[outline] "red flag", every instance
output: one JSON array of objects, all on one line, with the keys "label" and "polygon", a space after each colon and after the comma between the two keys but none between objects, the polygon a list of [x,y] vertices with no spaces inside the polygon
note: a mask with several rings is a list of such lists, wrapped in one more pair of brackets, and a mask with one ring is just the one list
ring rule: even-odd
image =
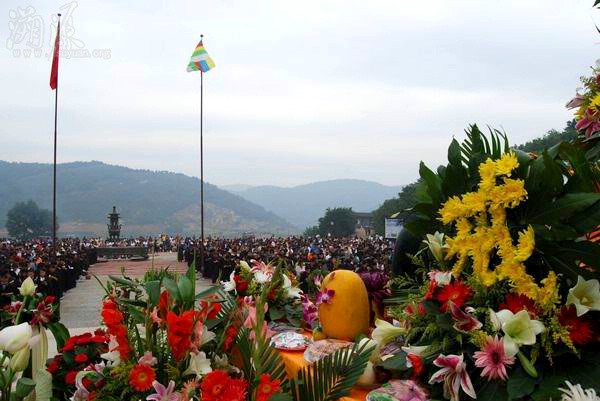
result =
[{"label": "red flag", "polygon": [[57,32],[55,40],[54,50],[50,80],[50,86],[53,90],[57,88],[58,80],[58,74],[59,52],[59,47],[60,37],[59,39],[60,31],[60,20],[58,23]]}]

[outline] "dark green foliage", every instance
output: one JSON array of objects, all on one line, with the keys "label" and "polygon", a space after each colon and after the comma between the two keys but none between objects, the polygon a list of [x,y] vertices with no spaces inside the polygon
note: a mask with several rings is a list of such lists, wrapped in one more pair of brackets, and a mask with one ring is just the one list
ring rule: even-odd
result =
[{"label": "dark green foliage", "polygon": [[39,208],[33,200],[17,203],[6,213],[6,227],[10,237],[21,239],[29,239],[42,236],[51,236],[53,226],[51,211]]},{"label": "dark green foliage", "polygon": [[320,233],[318,225],[314,225],[306,228],[303,233],[303,236],[308,237],[310,237],[318,235]]},{"label": "dark green foliage", "polygon": [[319,233],[324,236],[330,234],[335,237],[343,237],[351,235],[355,232],[355,222],[356,220],[352,208],[337,207],[332,209],[330,208],[326,209],[324,216],[319,219]]},{"label": "dark green foliage", "polygon": [[527,152],[541,153],[545,149],[547,149],[563,141],[571,142],[577,137],[577,132],[575,129],[575,120],[567,121],[567,126],[561,131],[553,129],[549,131],[542,137],[536,138],[521,145],[517,146],[517,149]]},{"label": "dark green foliage", "polygon": [[[600,245],[580,239],[588,232],[600,224],[600,195],[596,190],[594,182],[598,180],[598,173],[594,164],[587,160],[583,149],[575,143],[563,142],[543,151],[536,159],[519,150],[514,150],[520,162],[518,170],[511,177],[524,180],[528,198],[517,208],[509,211],[508,227],[514,235],[531,225],[535,232],[536,249],[533,255],[526,263],[532,275],[552,269],[575,280],[579,274],[589,279],[600,275],[594,269],[580,269],[580,262],[594,266],[600,258]],[[490,130],[489,139],[474,125],[467,132],[467,139],[460,145],[455,139],[450,146],[448,154],[449,165],[439,167],[435,173],[422,164],[420,170],[422,183],[417,189],[419,203],[413,208],[417,213],[417,219],[405,225],[417,238],[438,230],[452,235],[451,227],[440,225],[438,210],[451,196],[476,190],[479,179],[478,165],[489,158],[496,159],[509,150],[506,136],[497,131]],[[458,193],[454,188],[462,183],[464,189]]]}]

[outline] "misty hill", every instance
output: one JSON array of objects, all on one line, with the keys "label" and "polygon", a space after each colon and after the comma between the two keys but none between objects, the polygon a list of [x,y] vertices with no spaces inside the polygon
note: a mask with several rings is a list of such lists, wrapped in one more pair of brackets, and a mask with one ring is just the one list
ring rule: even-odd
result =
[{"label": "misty hill", "polygon": [[[106,235],[107,214],[115,204],[123,219],[123,235],[156,234],[161,232],[195,234],[199,233],[200,210],[199,206],[200,192],[199,179],[180,174],[160,171],[138,170],[93,161],[59,164],[57,168],[57,213],[61,234],[90,235]],[[283,234],[296,231],[290,223],[250,201],[210,184],[205,184],[205,232],[219,235],[234,235],[246,232]],[[0,229],[4,228],[7,212],[16,202],[32,199],[42,208],[52,209],[52,165],[36,163],[12,163],[0,161]]]},{"label": "misty hill", "polygon": [[304,228],[317,223],[319,217],[323,216],[324,210],[329,207],[351,207],[356,211],[371,211],[378,207],[385,199],[397,196],[402,186],[386,186],[375,182],[352,179],[340,179],[336,180],[318,182],[292,187],[262,186],[251,187],[247,189],[232,191],[248,200],[261,206],[286,219],[297,227]]}]

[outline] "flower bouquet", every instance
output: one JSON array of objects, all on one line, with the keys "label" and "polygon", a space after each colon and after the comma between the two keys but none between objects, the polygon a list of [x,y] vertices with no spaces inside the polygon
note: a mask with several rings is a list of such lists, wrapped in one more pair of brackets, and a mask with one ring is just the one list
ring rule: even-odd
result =
[{"label": "flower bouquet", "polygon": [[600,224],[600,194],[595,192],[593,166],[586,162],[584,150],[576,144],[563,142],[534,156],[509,148],[506,136],[492,130],[489,140],[473,125],[461,145],[454,139],[448,151],[449,164],[434,172],[421,163],[420,203],[413,207],[419,216],[406,227],[415,235],[423,238],[423,246],[414,252],[412,266],[405,266],[406,276],[399,279],[398,305],[390,309],[398,325],[378,321],[373,335],[381,349],[381,368],[391,377],[410,378],[428,391],[430,398],[494,400],[547,400],[562,397],[561,388],[582,386],[598,392],[600,372],[600,287],[599,283],[600,245],[586,240],[585,234]]},{"label": "flower bouquet", "polygon": [[256,297],[261,294],[265,287],[269,286],[271,289],[267,295],[268,303],[268,308],[266,312],[267,321],[284,321],[298,327],[301,325],[302,311],[301,301],[300,300],[302,292],[298,286],[298,282],[294,274],[286,270],[282,277],[281,285],[276,287],[270,286],[275,272],[276,268],[273,264],[256,261],[252,261],[252,267],[246,261],[241,261],[239,265],[231,273],[228,281],[221,282],[224,291],[235,294],[240,302],[246,297]]},{"label": "flower bouquet", "polygon": [[272,292],[285,286],[286,275],[281,268],[274,269],[269,281],[264,283],[260,293],[240,301],[217,285],[197,294],[195,287],[195,270],[193,265],[185,275],[174,276],[162,274],[152,275],[140,280],[123,277],[111,277],[105,288],[107,293],[101,312],[105,329],[69,338],[61,348],[61,353],[49,363],[48,368],[54,379],[56,398],[75,400],[120,400],[125,399],[159,401],[265,401],[270,400],[305,401],[334,400],[346,394],[362,374],[372,349],[364,345],[337,352],[314,365],[301,370],[299,377],[290,380],[278,351],[271,344],[271,334],[265,318]]},{"label": "flower bouquet", "polygon": [[47,328],[51,330],[58,343],[65,340],[68,336],[68,331],[62,324],[58,323],[58,302],[54,296],[44,296],[36,291],[36,286],[31,278],[26,278],[19,289],[19,295],[13,297],[13,301],[1,311],[2,321],[2,330],[0,330],[0,400],[12,400],[35,396],[38,401],[49,400],[52,393],[51,376],[44,368],[48,353],[48,340],[46,332]]}]

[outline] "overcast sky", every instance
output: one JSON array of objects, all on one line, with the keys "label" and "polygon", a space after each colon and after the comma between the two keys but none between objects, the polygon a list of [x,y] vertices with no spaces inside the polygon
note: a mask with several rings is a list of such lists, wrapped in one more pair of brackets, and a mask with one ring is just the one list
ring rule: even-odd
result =
[{"label": "overcast sky", "polygon": [[[434,167],[445,160],[447,147],[453,135],[459,138],[469,122],[504,128],[513,143],[521,143],[554,128],[561,129],[572,115],[563,107],[600,53],[600,36],[595,30],[592,0],[526,1],[281,0],[107,1],[6,1],[0,7],[1,25],[0,159],[12,161],[52,162],[53,107],[54,92],[50,90],[51,14],[61,10],[73,17],[63,23],[64,46],[87,51],[69,59],[60,59],[59,98],[59,161],[95,160],[132,167],[199,175],[199,73],[186,73],[186,65],[200,35],[217,67],[205,75],[205,178],[215,184],[270,184],[287,186],[334,178],[360,178],[392,185],[409,183],[416,178],[420,159]],[[37,25],[44,28],[41,46],[28,36],[20,40],[17,30]],[[23,50],[40,47],[42,55],[25,57]],[[21,16],[30,5],[31,18]]]}]

